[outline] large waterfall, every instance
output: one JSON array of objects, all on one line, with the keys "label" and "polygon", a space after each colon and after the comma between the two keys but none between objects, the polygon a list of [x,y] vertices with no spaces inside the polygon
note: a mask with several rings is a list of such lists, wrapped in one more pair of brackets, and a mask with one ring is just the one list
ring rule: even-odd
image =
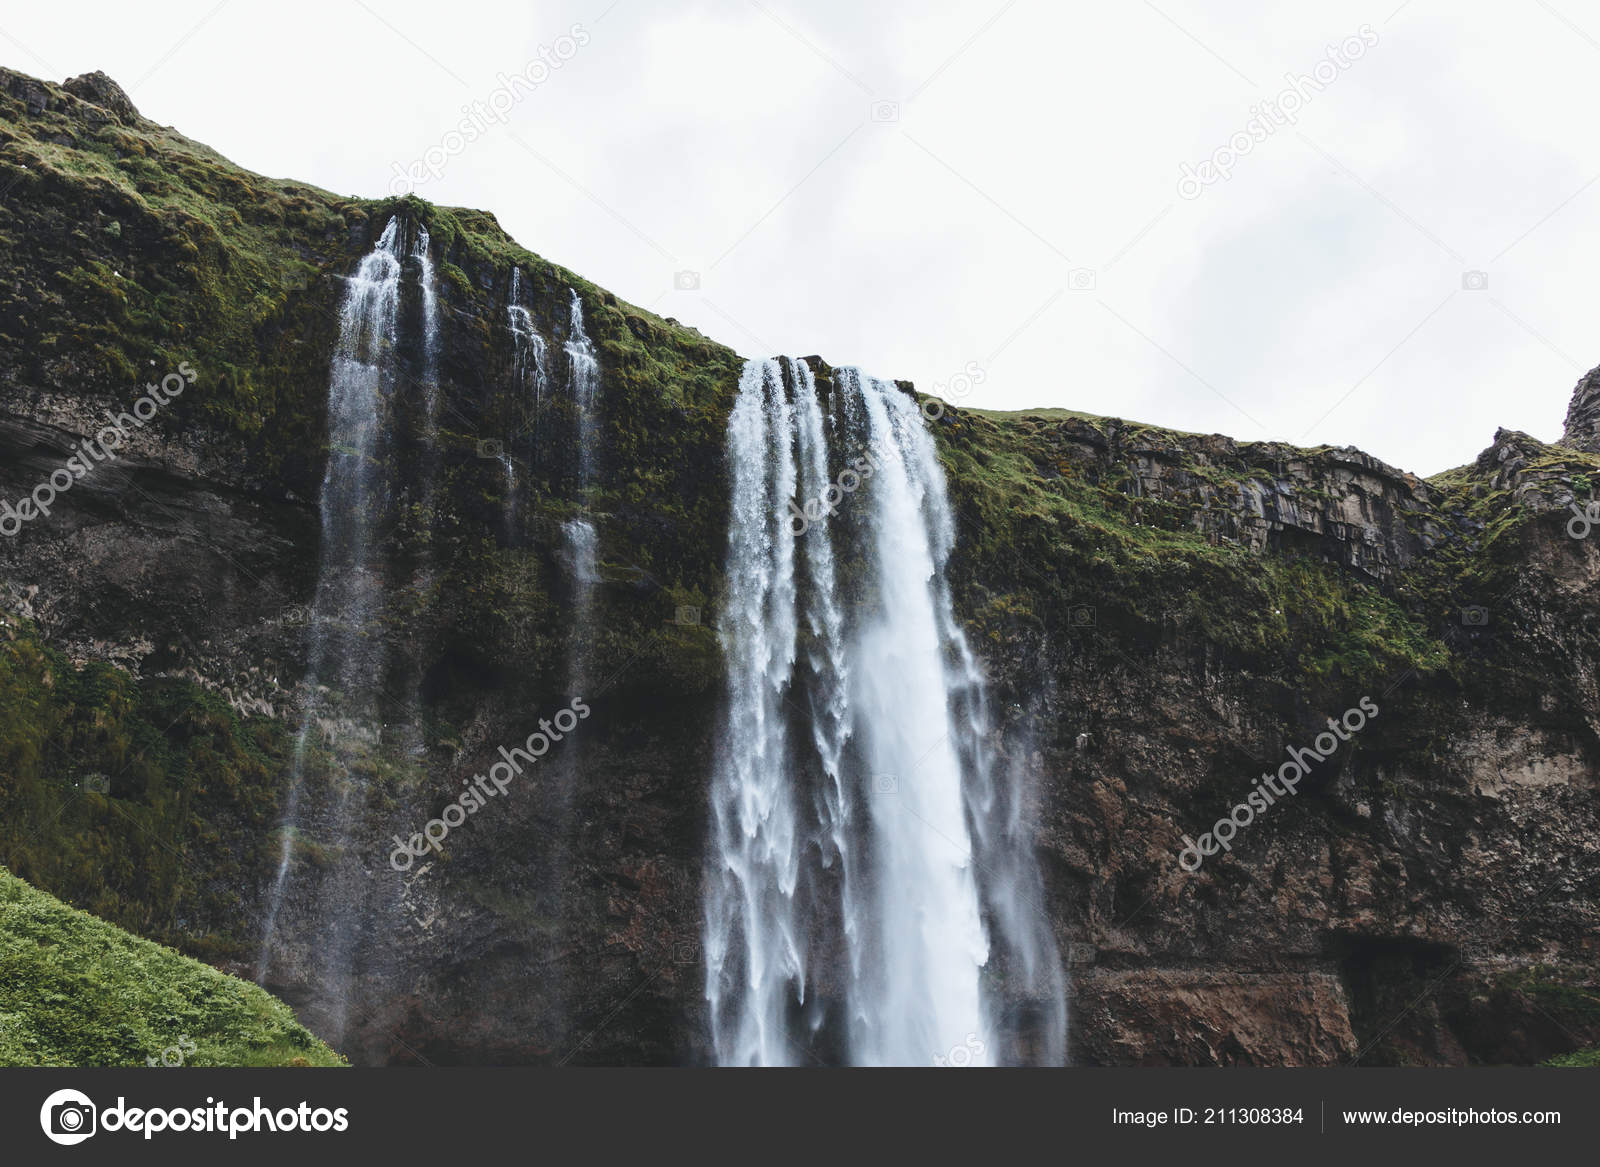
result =
[{"label": "large waterfall", "polygon": [[766,360],[747,364],[727,433],[732,485],[725,606],[718,626],[728,662],[726,717],[715,776],[705,932],[707,989],[716,1057],[724,1064],[978,1065],[1061,1060],[1064,1038],[1061,967],[1039,903],[1038,878],[1020,809],[1020,773],[997,767],[981,673],[954,616],[944,570],[956,536],[941,466],[915,401],[894,385],[841,369],[824,399],[806,362]]}]

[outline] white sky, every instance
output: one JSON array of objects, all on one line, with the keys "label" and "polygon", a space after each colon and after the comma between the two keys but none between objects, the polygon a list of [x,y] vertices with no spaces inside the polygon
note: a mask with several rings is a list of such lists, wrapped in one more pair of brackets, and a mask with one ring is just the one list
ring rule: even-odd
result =
[{"label": "white sky", "polygon": [[[1600,6],[1591,2],[1135,0],[811,0],[579,0],[533,3],[348,0],[93,0],[0,9],[0,63],[57,80],[99,67],[124,84],[141,110],[256,170],[374,198],[499,84],[580,22],[590,41],[417,192],[432,201],[490,209],[521,243],[639,304],[688,322],[746,354],[813,353],[932,389],[975,360],[988,375],[964,403],[995,408],[1058,406],[1237,437],[1355,445],[1424,475],[1470,460],[1502,425],[1555,439],[1573,383],[1600,358],[1594,290],[1600,265],[1600,139],[1593,130],[1593,79],[1600,68]],[[1194,200],[1177,195],[1180,163],[1198,164],[1245,127],[1251,108],[1366,24],[1379,42]],[[700,290],[675,290],[677,271],[700,272]],[[1487,272],[1487,288],[1463,288],[1466,270]],[[898,103],[898,120],[874,120],[880,102]]]}]

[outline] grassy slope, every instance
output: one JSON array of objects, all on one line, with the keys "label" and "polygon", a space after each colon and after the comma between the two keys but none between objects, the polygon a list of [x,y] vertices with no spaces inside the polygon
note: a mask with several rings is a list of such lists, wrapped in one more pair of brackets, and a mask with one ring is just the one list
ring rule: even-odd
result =
[{"label": "grassy slope", "polygon": [[0,1066],[39,1065],[90,1066],[140,1066],[150,1057],[195,1066],[335,1066],[343,1060],[296,1021],[290,1008],[261,989],[62,904],[0,868]]}]

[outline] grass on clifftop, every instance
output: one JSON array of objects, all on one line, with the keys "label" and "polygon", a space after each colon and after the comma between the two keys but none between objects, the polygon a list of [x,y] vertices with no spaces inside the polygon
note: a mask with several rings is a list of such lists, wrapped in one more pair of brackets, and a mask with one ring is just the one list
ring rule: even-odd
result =
[{"label": "grass on clifftop", "polygon": [[291,1009],[262,989],[73,909],[0,868],[0,1066],[145,1066],[148,1058],[193,1066],[338,1066],[344,1060],[297,1022]]},{"label": "grass on clifftop", "polygon": [[[1105,420],[1061,410],[1018,413],[966,410],[936,428],[960,531],[952,572],[959,583],[974,583],[989,594],[974,604],[979,632],[1002,636],[1004,624],[1021,616],[1050,624],[1081,610],[1088,627],[1155,642],[1175,629],[1197,630],[1207,642],[1234,653],[1235,666],[1276,672],[1309,693],[1340,692],[1414,670],[1426,674],[1449,667],[1450,656],[1423,616],[1341,566],[1290,550],[1261,554],[1230,540],[1211,538],[1196,527],[1201,505],[1191,498],[1150,497],[1135,489],[1130,455],[1103,465],[1083,462],[1055,432],[1064,419],[1087,422],[1083,441],[1091,443]],[[1177,431],[1127,425],[1120,438],[1129,448],[1162,447],[1175,463],[1174,477],[1208,481],[1227,500],[1241,483],[1269,473],[1238,458],[1207,463],[1181,445]],[[1294,450],[1296,457],[1314,457],[1319,450]],[[1067,623],[1064,633],[1086,635]]]}]

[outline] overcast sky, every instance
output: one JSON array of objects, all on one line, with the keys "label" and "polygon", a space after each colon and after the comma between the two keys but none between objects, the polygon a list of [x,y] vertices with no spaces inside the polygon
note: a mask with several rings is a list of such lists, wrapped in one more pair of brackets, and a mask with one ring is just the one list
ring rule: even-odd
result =
[{"label": "overcast sky", "polygon": [[[377,198],[432,147],[443,166],[415,188],[430,201],[490,209],[520,242],[636,303],[687,322],[748,355],[813,353],[932,389],[975,364],[985,374],[963,403],[994,408],[1057,406],[1236,437],[1353,445],[1423,475],[1471,460],[1500,425],[1555,439],[1573,383],[1600,358],[1594,291],[1600,266],[1600,138],[1593,130],[1593,79],[1600,70],[1600,10],[1579,0],[1318,2],[1038,0],[606,0],[422,3],[374,0],[108,0],[6,7],[0,14],[0,63],[54,79],[100,68],[121,82],[146,116],[177,127],[251,169]],[[499,95],[501,78],[532,65],[537,86]],[[487,128],[470,144],[445,135],[473,115]],[[501,125],[462,110],[478,102],[507,109]],[[1213,181],[1179,185],[1185,162]]]}]

